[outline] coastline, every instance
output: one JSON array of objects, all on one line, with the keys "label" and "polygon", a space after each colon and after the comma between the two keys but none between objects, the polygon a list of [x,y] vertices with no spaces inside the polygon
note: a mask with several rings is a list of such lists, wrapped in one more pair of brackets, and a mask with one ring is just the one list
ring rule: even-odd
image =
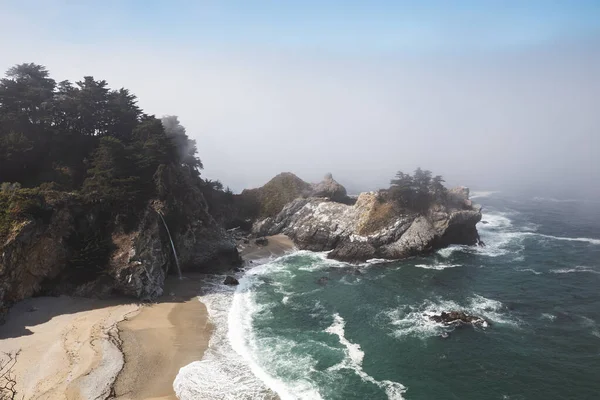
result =
[{"label": "coastline", "polygon": [[[181,368],[195,361],[201,360],[208,346],[213,329],[205,305],[197,299],[205,274],[187,273],[182,281],[171,276],[165,283],[164,294],[152,304],[137,304],[126,298],[115,298],[107,300],[80,298],[67,296],[29,298],[11,307],[6,323],[0,327],[0,352],[20,351],[19,358],[14,370],[19,396],[25,399],[82,399],[97,398],[177,400],[172,384]],[[283,235],[269,237],[269,243],[263,247],[252,242],[240,246],[240,254],[248,264],[261,259],[280,256],[295,248],[290,239]]]},{"label": "coastline", "polygon": [[208,345],[213,326],[209,323],[206,306],[197,299],[198,291],[204,275],[200,274],[186,274],[182,281],[172,277],[165,283],[164,294],[156,303],[142,306],[137,314],[118,323],[119,336],[122,342],[121,349],[125,360],[123,368],[117,377],[114,386],[114,394],[117,399],[141,399],[166,400],[177,399],[173,387],[173,382],[180,368],[194,361],[201,359]]}]

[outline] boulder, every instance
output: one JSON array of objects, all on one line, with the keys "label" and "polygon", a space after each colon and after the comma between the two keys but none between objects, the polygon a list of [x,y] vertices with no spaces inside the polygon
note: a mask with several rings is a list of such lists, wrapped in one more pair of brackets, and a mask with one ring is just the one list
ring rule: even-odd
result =
[{"label": "boulder", "polygon": [[312,197],[320,197],[327,198],[333,201],[338,202],[345,203],[349,201],[345,187],[333,179],[332,174],[328,173],[321,182],[313,186]]},{"label": "boulder", "polygon": [[223,284],[228,285],[238,285],[239,283],[239,282],[235,277],[227,275],[225,279],[224,278]]},{"label": "boulder", "polygon": [[260,237],[256,239],[255,240],[255,244],[259,246],[267,246],[269,242],[267,238],[265,237]]},{"label": "boulder", "polygon": [[435,322],[441,323],[447,325],[461,325],[466,324],[482,326],[487,326],[487,321],[480,317],[468,315],[461,311],[452,311],[448,312],[443,312],[438,315],[432,315],[428,317]]}]

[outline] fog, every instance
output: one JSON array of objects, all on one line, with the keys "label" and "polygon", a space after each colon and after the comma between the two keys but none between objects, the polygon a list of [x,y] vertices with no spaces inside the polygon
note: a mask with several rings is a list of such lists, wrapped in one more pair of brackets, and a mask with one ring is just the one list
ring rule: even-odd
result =
[{"label": "fog", "polygon": [[352,192],[386,186],[397,170],[411,171],[419,166],[445,176],[448,185],[464,185],[481,190],[523,190],[566,197],[598,195],[600,189],[600,40],[578,41],[557,41],[514,49],[480,50],[439,53],[340,53],[298,48],[221,48],[126,38],[84,44],[64,42],[32,28],[17,39],[10,33],[19,19],[0,27],[0,69],[5,70],[16,63],[34,62],[46,65],[56,80],[68,79],[74,81],[88,74],[108,81],[111,87],[126,87],[139,97],[139,105],[147,112],[159,116],[176,114],[190,137],[196,140],[205,178],[218,179],[236,191],[261,185],[279,172],[290,171],[309,181],[318,181],[328,171]]}]

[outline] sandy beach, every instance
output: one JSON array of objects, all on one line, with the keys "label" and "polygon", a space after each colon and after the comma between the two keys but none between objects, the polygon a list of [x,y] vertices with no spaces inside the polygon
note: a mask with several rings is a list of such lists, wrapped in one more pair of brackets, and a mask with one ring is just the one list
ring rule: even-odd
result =
[{"label": "sandy beach", "polygon": [[[180,368],[201,358],[208,345],[212,329],[205,306],[197,299],[203,275],[186,273],[183,280],[169,278],[165,285],[164,294],[153,304],[138,304],[124,297],[105,300],[68,297],[38,297],[25,300],[13,306],[4,325],[0,325],[0,352],[20,352],[14,370],[19,398],[28,399],[177,399],[173,389],[173,382]],[[253,240],[239,249],[246,262],[281,255],[294,249],[293,243],[282,234],[270,238],[267,246],[256,245]]]}]

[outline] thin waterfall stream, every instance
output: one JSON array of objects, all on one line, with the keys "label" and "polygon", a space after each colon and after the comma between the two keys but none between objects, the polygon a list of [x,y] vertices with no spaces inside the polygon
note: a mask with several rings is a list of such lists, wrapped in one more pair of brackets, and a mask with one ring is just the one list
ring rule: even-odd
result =
[{"label": "thin waterfall stream", "polygon": [[171,236],[170,231],[162,214],[163,213],[157,212],[160,217],[167,232],[170,242],[175,259],[178,275],[179,279],[182,279],[182,275],[180,267],[176,250]]}]

